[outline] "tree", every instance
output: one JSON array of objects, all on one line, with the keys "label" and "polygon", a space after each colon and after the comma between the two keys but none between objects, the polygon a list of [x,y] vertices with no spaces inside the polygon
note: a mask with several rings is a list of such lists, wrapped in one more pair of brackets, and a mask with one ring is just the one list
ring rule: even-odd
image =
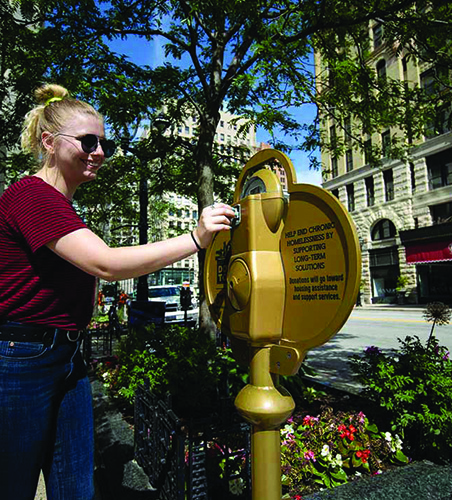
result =
[{"label": "tree", "polygon": [[[20,5],[39,4],[44,41],[50,40],[52,52],[58,50],[58,58],[50,63],[46,77],[65,83],[78,94],[97,102],[117,135],[123,135],[132,124],[146,119],[165,104],[170,118],[176,124],[189,114],[195,114],[199,125],[195,144],[178,144],[173,155],[162,156],[159,185],[195,189],[200,210],[213,202],[213,193],[222,187],[215,178],[226,171],[234,174],[234,165],[216,153],[214,139],[222,107],[249,119],[249,124],[258,124],[273,133],[273,146],[287,151],[287,145],[276,137],[276,131],[299,142],[299,148],[311,151],[320,145],[341,152],[341,141],[332,144],[318,133],[318,118],[311,124],[300,124],[292,112],[311,102],[323,110],[343,115],[350,113],[361,116],[365,129],[375,130],[386,124],[399,127],[411,141],[420,134],[426,122],[438,108],[450,103],[450,92],[445,92],[435,101],[422,89],[379,78],[365,64],[368,48],[367,24],[376,19],[384,25],[386,40],[394,44],[396,54],[403,49],[406,57],[423,57],[442,68],[450,69],[451,7],[446,1],[372,0],[367,2],[331,0],[258,0],[221,2],[217,0],[113,0],[109,2],[72,1],[47,3],[21,0]],[[140,67],[108,50],[105,40],[123,39],[132,35],[142,37],[143,41],[160,40],[164,42],[166,61],[158,68]],[[311,54],[313,49],[320,53],[334,79],[334,86],[317,94]],[[445,89],[450,88],[448,72],[442,71],[437,78]],[[393,154],[405,155],[406,145],[394,143]],[[204,304],[201,311],[202,325],[208,329],[208,314]],[[352,136],[355,147],[364,147],[359,136]],[[90,12],[88,16],[79,16],[79,11]]]}]

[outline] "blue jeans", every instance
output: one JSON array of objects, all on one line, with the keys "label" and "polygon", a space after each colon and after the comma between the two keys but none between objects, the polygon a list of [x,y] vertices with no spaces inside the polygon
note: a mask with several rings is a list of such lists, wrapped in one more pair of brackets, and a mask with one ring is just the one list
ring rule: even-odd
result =
[{"label": "blue jeans", "polygon": [[94,500],[93,467],[93,420],[91,390],[84,363],[79,351],[79,343],[46,346],[38,343],[0,341],[0,496],[2,500],[34,500],[40,472],[42,469],[46,482],[47,500]]}]

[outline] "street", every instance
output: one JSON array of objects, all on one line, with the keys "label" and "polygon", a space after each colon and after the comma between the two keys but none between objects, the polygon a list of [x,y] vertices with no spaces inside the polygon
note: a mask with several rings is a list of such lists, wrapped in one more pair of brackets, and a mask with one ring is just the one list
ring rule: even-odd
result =
[{"label": "street", "polygon": [[[368,347],[374,345],[385,351],[400,347],[398,338],[403,340],[407,336],[418,336],[424,344],[428,338],[432,324],[424,321],[422,308],[403,309],[379,308],[372,306],[355,308],[348,320],[339,332],[327,343],[322,346],[309,351],[305,359],[307,364],[315,369],[318,373],[318,378],[327,383],[355,392],[359,390],[359,386],[353,379],[348,366],[348,356],[361,353]],[[452,351],[452,324],[441,326],[436,326],[434,332],[440,343]]]}]

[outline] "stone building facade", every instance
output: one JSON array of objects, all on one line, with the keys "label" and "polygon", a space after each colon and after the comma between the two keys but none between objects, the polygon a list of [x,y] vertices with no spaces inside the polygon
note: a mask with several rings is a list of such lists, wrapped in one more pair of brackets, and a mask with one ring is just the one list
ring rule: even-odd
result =
[{"label": "stone building facade", "polygon": [[[385,141],[400,131],[390,129],[361,137],[371,145],[381,144],[382,158],[382,167],[373,167],[366,162],[365,154],[349,149],[344,157],[336,159],[322,150],[322,163],[324,167],[324,188],[336,195],[350,213],[356,225],[362,252],[362,279],[360,300],[365,303],[393,303],[397,302],[424,303],[439,300],[450,304],[452,300],[452,134],[446,125],[450,110],[445,109],[441,119],[431,128],[426,130],[424,139],[410,149],[410,161],[384,159]],[[432,68],[402,56],[396,57],[394,51],[379,40],[368,62],[378,73],[384,70],[385,75],[403,80],[408,84],[427,88],[431,81]],[[324,116],[322,126],[324,134],[344,134],[343,141],[347,142],[346,131],[352,127],[358,130],[359,124],[347,123],[348,118],[344,117],[341,123]],[[317,55],[317,73],[320,81],[325,70]],[[375,25],[370,27],[369,33],[372,38],[377,31]]]}]

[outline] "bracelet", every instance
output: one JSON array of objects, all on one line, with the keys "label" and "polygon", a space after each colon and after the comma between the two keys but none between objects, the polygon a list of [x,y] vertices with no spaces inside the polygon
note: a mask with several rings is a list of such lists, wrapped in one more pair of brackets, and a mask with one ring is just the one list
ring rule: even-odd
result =
[{"label": "bracelet", "polygon": [[200,251],[202,250],[202,248],[199,244],[194,236],[193,232],[194,231],[190,232],[191,237],[196,246],[199,252]]}]

